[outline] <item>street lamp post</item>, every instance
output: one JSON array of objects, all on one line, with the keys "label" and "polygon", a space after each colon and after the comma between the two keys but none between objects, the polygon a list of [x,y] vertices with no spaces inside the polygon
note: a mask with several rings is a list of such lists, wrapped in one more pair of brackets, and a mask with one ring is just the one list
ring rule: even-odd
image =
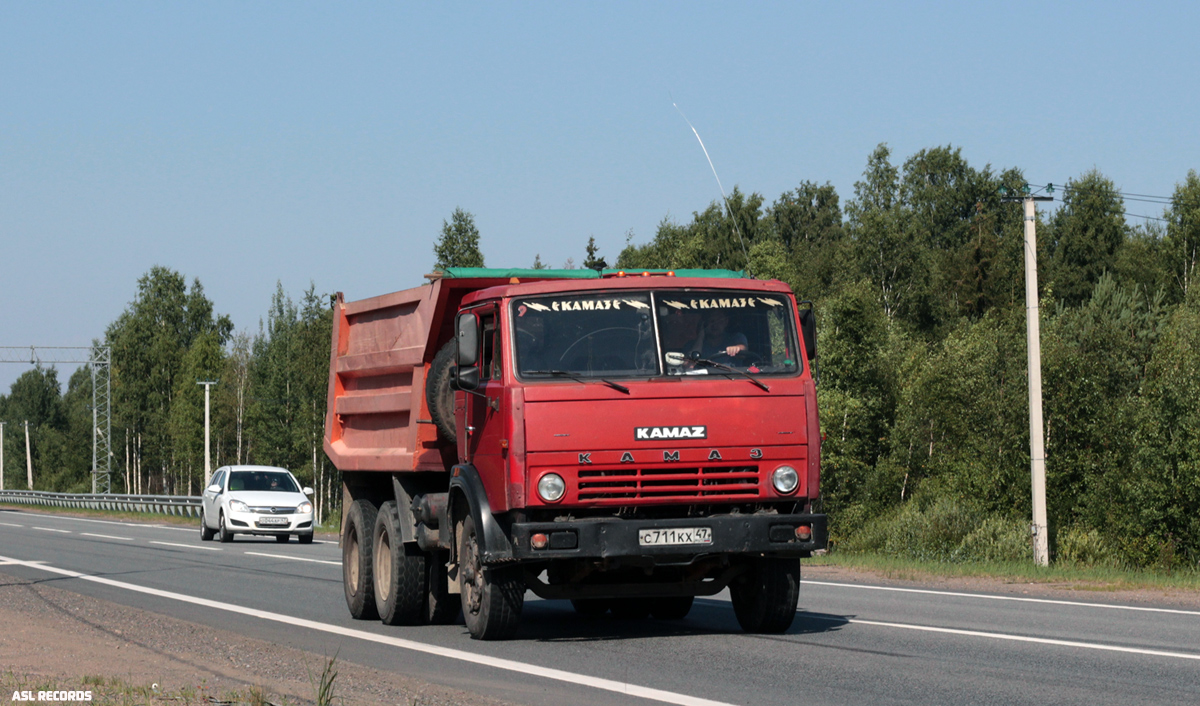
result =
[{"label": "street lamp post", "polygon": [[210,439],[210,387],[219,381],[197,381],[197,385],[203,385],[205,390],[205,413],[204,417],[205,429],[205,478],[203,487],[207,487],[210,481],[212,472],[211,465]]},{"label": "street lamp post", "polygon": [[4,426],[6,422],[0,420],[0,491],[4,490]]},{"label": "street lamp post", "polygon": [[27,471],[27,481],[28,489],[32,491],[33,489],[33,481],[32,460],[30,447],[29,424],[26,419],[24,422]]}]

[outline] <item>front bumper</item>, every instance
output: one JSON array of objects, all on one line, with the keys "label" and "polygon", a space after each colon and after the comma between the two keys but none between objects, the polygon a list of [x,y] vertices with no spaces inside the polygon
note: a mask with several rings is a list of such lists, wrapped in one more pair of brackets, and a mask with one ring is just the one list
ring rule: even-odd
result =
[{"label": "front bumper", "polygon": [[[239,534],[274,535],[289,534],[304,534],[313,532],[313,513],[281,515],[269,514],[262,514],[253,512],[245,513],[231,511],[228,516],[228,528],[231,532]],[[286,520],[286,524],[263,524],[264,519],[270,521],[280,519]]]},{"label": "front bumper", "polygon": [[[782,557],[808,557],[813,551],[826,548],[828,535],[827,516],[820,514],[739,514],[686,519],[654,520],[647,519],[631,520],[612,517],[555,522],[514,523],[511,528],[513,558],[519,560],[558,559],[603,559],[629,557],[648,557],[670,562],[707,555],[724,554],[749,554]],[[712,543],[659,546],[643,546],[639,541],[639,530],[710,528]],[[533,549],[530,539],[536,533],[546,534],[550,542],[545,549]],[[811,538],[807,541],[799,541],[793,532],[800,524],[811,527]]]}]

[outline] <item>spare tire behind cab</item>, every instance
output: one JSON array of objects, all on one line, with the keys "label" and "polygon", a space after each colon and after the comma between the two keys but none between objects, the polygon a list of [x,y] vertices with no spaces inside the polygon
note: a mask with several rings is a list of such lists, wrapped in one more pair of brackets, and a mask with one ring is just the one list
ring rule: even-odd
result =
[{"label": "spare tire behind cab", "polygon": [[431,363],[425,385],[425,393],[431,419],[444,439],[452,443],[456,443],[456,432],[454,414],[454,392],[450,386],[450,373],[455,364],[456,350],[455,341],[452,339],[442,346]]}]

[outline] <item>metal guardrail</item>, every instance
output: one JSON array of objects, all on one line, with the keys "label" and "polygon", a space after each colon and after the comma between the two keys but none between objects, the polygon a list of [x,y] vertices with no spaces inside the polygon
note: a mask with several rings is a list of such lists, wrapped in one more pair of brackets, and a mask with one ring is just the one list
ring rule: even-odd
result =
[{"label": "metal guardrail", "polygon": [[0,494],[0,503],[9,503],[25,505],[149,513],[193,517],[199,517],[201,510],[201,498],[197,496],[91,494],[78,494],[20,490],[2,490]]}]

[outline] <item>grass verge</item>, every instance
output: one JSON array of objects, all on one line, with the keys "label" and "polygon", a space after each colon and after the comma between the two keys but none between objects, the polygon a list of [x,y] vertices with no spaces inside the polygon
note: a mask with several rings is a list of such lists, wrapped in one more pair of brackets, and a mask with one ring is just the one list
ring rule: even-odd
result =
[{"label": "grass verge", "polygon": [[863,570],[891,579],[919,581],[950,577],[967,578],[985,578],[1007,582],[1040,584],[1073,590],[1108,592],[1131,590],[1164,590],[1200,592],[1200,571],[1192,570],[1161,571],[1124,569],[1112,567],[1085,567],[1060,563],[1042,568],[1029,562],[1006,561],[953,563],[928,561],[870,553],[835,552],[805,560],[805,566],[827,566]]}]

